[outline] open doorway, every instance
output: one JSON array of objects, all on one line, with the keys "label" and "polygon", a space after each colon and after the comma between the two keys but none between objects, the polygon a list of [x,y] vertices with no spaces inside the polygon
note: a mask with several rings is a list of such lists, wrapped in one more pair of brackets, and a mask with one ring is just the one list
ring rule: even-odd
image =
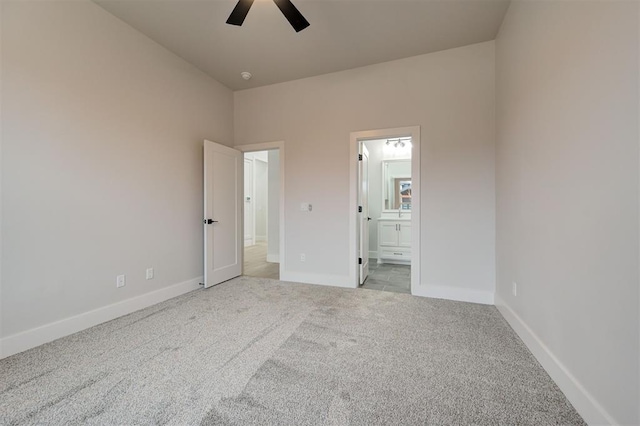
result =
[{"label": "open doorway", "polygon": [[355,260],[352,275],[356,285],[362,288],[413,294],[419,282],[420,266],[420,204],[419,200],[420,172],[420,134],[419,127],[402,128],[357,132],[351,134],[351,154],[355,165],[352,169],[352,202],[357,213],[350,223]]},{"label": "open doorway", "polygon": [[403,293],[411,293],[411,210],[412,204],[411,137],[399,137],[395,138],[360,141],[363,158],[361,162],[360,185],[361,201],[368,216],[361,221],[360,239],[362,246],[361,252],[367,256],[363,263],[368,267],[360,273],[361,288]]},{"label": "open doorway", "polygon": [[280,173],[280,149],[272,149],[268,150],[244,152],[243,234],[243,275],[274,279],[280,279],[280,194],[281,190]]}]

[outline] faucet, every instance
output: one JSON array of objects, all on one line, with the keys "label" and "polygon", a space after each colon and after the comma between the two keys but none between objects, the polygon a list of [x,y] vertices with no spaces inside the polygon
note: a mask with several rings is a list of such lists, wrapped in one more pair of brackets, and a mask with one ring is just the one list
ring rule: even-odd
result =
[{"label": "faucet", "polygon": [[402,206],[401,204],[398,210],[398,217],[401,218],[402,216]]}]

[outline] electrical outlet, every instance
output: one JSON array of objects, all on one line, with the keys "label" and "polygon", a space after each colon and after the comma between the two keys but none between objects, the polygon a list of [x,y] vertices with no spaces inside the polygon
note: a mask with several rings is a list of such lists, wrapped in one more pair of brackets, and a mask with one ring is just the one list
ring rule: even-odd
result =
[{"label": "electrical outlet", "polygon": [[146,279],[149,280],[154,278],[154,269],[152,268],[147,268],[146,271]]},{"label": "electrical outlet", "polygon": [[512,282],[512,292],[513,296],[517,297],[517,284],[516,282]]},{"label": "electrical outlet", "polygon": [[126,284],[126,276],[124,275],[118,275],[116,280],[116,284],[117,288],[124,287]]},{"label": "electrical outlet", "polygon": [[305,262],[306,260],[306,255],[303,253],[301,253],[300,256],[300,260],[301,262]]}]

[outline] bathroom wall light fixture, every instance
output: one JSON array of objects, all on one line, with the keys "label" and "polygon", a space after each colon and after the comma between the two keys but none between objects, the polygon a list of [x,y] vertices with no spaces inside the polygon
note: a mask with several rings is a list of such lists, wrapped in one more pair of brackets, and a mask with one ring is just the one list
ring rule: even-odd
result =
[{"label": "bathroom wall light fixture", "polygon": [[393,139],[388,139],[386,142],[386,146],[401,149],[405,147],[407,143],[410,143],[411,139],[412,138],[397,138]]}]

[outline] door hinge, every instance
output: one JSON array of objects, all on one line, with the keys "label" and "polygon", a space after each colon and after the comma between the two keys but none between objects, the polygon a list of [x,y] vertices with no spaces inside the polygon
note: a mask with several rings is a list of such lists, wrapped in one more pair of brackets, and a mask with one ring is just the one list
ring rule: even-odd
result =
[{"label": "door hinge", "polygon": [[361,213],[363,212],[363,208],[362,206],[358,206],[358,212]]},{"label": "door hinge", "polygon": [[362,258],[358,258],[358,264],[361,265],[363,264],[363,260]]},{"label": "door hinge", "polygon": [[358,160],[361,161],[363,160],[363,156],[362,154],[358,154]]}]

